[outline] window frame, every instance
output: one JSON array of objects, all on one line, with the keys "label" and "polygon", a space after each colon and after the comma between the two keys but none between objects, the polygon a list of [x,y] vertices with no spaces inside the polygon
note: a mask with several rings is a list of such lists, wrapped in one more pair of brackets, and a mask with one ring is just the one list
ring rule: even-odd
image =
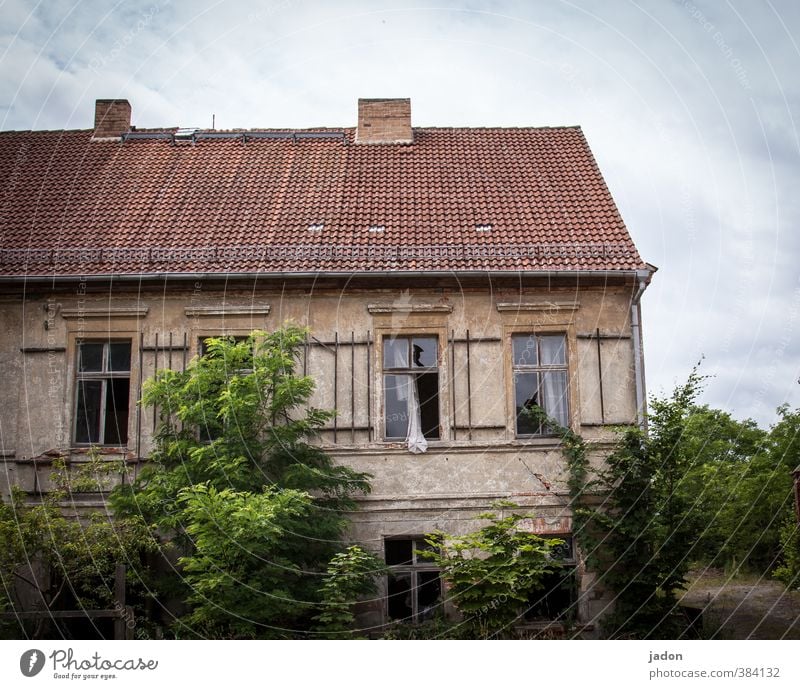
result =
[{"label": "window frame", "polygon": [[[565,543],[557,548],[566,548],[567,554],[563,557],[551,557],[551,564],[555,567],[549,574],[545,576],[545,580],[559,577],[562,583],[568,580],[572,584],[569,588],[569,603],[566,610],[573,608],[576,616],[579,597],[578,587],[579,583],[578,559],[576,550],[577,546],[573,531],[536,533],[543,539],[561,539]],[[528,606],[522,617],[522,626],[530,626],[549,625],[560,620],[562,615],[537,619],[532,613],[533,607],[529,597]],[[557,589],[549,589],[545,586],[545,593],[536,600],[537,604],[544,604]]]},{"label": "window frame", "polygon": [[[545,425],[540,425],[540,433],[519,433],[518,423],[516,379],[517,373],[537,373],[537,394],[542,402],[541,383],[541,374],[547,372],[564,372],[564,385],[563,396],[565,405],[566,427],[572,427],[572,404],[570,388],[570,377],[569,334],[566,329],[550,330],[544,330],[536,328],[520,328],[508,333],[508,343],[510,355],[511,370],[510,389],[510,406],[513,437],[520,440],[530,440],[557,437],[556,433],[548,430]],[[519,365],[516,361],[515,355],[514,340],[520,337],[535,337],[537,344],[537,360],[536,365]],[[541,337],[547,337],[560,336],[563,340],[563,364],[542,364],[541,349]],[[548,415],[549,410],[542,407]]]},{"label": "window frame", "polygon": [[[419,559],[416,550],[420,549],[416,544],[425,545],[425,536],[418,535],[410,536],[402,535],[400,536],[384,536],[383,540],[384,550],[384,560],[386,564],[386,543],[394,541],[411,541],[411,548],[412,562],[408,564],[386,565],[387,574],[385,579],[386,589],[384,599],[385,618],[388,623],[399,622],[406,624],[418,624],[423,621],[419,619],[419,601],[418,596],[420,589],[419,579],[418,575],[422,573],[437,573],[439,583],[439,603],[444,613],[445,597],[445,590],[444,581],[441,576],[441,569],[434,562],[429,560]],[[410,574],[411,605],[412,613],[410,618],[395,619],[390,616],[389,605],[389,577],[399,574]]]},{"label": "window frame", "polygon": [[[406,331],[387,331],[380,333],[381,341],[379,364],[379,370],[381,389],[379,418],[381,425],[381,436],[385,442],[394,443],[400,443],[406,441],[406,436],[394,436],[388,435],[387,422],[387,406],[386,399],[387,389],[386,380],[387,376],[428,374],[435,373],[437,378],[436,390],[437,420],[437,426],[438,434],[434,437],[424,437],[429,442],[437,442],[444,439],[445,427],[443,414],[442,383],[443,372],[445,368],[442,353],[442,339],[439,331],[427,331],[423,328]],[[385,367],[386,341],[405,339],[408,343],[407,354],[407,360],[410,365],[413,361],[413,340],[418,339],[433,339],[436,343],[436,366],[404,367]]]},{"label": "window frame", "polygon": [[[131,383],[133,375],[133,338],[118,337],[101,339],[97,338],[87,337],[75,339],[75,361],[73,419],[71,427],[72,435],[72,446],[79,448],[97,446],[106,447],[127,448],[130,439]],[[107,393],[108,383],[116,379],[124,379],[128,381],[128,402],[124,441],[117,443],[109,443],[105,440],[107,412]],[[80,394],[80,383],[86,381],[101,381],[100,406],[100,415],[97,441],[78,441],[78,437]],[[102,345],[101,364],[101,371],[80,371],[81,346],[96,344]],[[128,343],[129,349],[128,369],[124,371],[114,370],[108,367],[110,344]]]}]

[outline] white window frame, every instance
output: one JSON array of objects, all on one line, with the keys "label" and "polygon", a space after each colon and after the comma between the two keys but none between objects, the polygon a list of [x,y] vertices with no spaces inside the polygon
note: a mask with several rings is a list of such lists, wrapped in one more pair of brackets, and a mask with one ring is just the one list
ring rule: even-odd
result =
[{"label": "white window frame", "polygon": [[[545,372],[557,372],[562,371],[564,375],[564,384],[563,397],[565,405],[566,426],[571,426],[571,412],[569,362],[569,340],[568,333],[564,331],[542,331],[530,329],[510,332],[509,342],[511,365],[511,406],[514,437],[518,439],[523,439],[554,437],[554,433],[547,431],[543,425],[539,433],[520,433],[518,425],[516,379],[517,373],[537,373],[537,390],[539,401],[539,406],[549,415],[549,410],[542,404],[543,398],[541,391],[541,374]],[[541,351],[541,337],[553,337],[559,335],[563,340],[564,363],[553,365],[542,364]],[[524,365],[516,363],[514,349],[514,338],[531,337],[536,338],[537,348],[537,360],[536,365]]]},{"label": "white window frame", "polygon": [[[115,379],[127,379],[129,384],[128,401],[128,418],[126,424],[125,440],[109,447],[127,447],[130,437],[130,406],[133,350],[133,341],[129,338],[115,338],[102,340],[93,338],[87,338],[76,341],[76,348],[74,398],[72,432],[73,443],[74,447],[106,446],[105,431],[107,408],[106,400],[108,383]],[[97,381],[101,382],[100,403],[100,415],[97,441],[77,441],[80,418],[78,412],[80,401],[80,382]],[[127,371],[114,371],[108,369],[108,352],[110,344],[128,343],[130,353]],[[101,364],[101,371],[81,371],[80,366],[82,345],[102,345]]]},{"label": "white window frame", "polygon": [[[429,373],[436,373],[437,377],[436,401],[437,405],[438,433],[436,437],[426,438],[427,441],[437,442],[444,438],[442,387],[443,364],[442,353],[442,340],[438,331],[434,332],[428,332],[422,331],[386,332],[382,333],[380,368],[381,394],[381,409],[380,420],[382,437],[387,442],[396,443],[405,441],[406,437],[388,435],[387,424],[387,408],[386,397],[387,393],[386,376],[393,375],[414,375]],[[436,343],[436,367],[418,367],[398,368],[385,366],[385,349],[387,340],[408,340],[408,360],[410,365],[413,357],[412,347],[413,340],[419,338],[435,339]]]}]

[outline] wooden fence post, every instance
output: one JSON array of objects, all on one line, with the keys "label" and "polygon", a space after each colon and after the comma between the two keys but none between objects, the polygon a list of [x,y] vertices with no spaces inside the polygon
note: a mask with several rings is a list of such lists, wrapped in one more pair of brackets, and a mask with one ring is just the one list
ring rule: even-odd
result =
[{"label": "wooden fence post", "polygon": [[115,571],[114,590],[114,598],[115,596],[114,608],[118,614],[114,620],[114,640],[124,640],[126,637],[126,589],[125,584],[126,572],[126,568],[124,564],[117,564]]}]

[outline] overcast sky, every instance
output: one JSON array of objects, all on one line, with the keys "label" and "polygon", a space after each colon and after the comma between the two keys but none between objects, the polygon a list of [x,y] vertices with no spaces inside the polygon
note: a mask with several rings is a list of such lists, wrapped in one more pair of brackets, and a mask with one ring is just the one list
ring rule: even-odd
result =
[{"label": "overcast sky", "polygon": [[643,300],[647,378],[650,392],[669,391],[703,354],[702,372],[712,375],[702,401],[768,425],[780,403],[800,404],[800,275],[796,263],[800,248],[800,49],[800,3],[793,1],[626,1],[447,2],[332,2],[277,0],[270,2],[84,2],[49,0],[43,3],[7,1],[0,3],[0,129],[91,128],[95,98],[128,97],[136,126],[211,126],[213,113],[218,128],[259,127],[354,126],[357,97],[411,97],[414,126],[482,126],[581,125],[642,256],[660,268]]}]

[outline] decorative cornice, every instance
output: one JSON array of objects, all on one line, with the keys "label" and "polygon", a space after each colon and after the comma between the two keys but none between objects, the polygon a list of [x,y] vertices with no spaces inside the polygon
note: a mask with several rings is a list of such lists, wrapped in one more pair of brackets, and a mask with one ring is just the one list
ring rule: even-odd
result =
[{"label": "decorative cornice", "polygon": [[402,303],[398,304],[388,303],[376,303],[372,304],[368,304],[367,309],[369,313],[376,314],[411,313],[438,313],[436,312],[450,313],[453,309],[452,305],[446,304],[414,304]]},{"label": "decorative cornice", "polygon": [[554,313],[559,312],[576,311],[580,306],[580,302],[562,302],[540,301],[538,302],[498,302],[496,306],[497,312],[512,312],[527,311],[550,312]]},{"label": "decorative cornice", "polygon": [[271,308],[269,304],[252,304],[250,305],[237,305],[205,306],[189,307],[185,308],[185,315],[188,317],[220,317],[243,316],[267,316],[270,312]]},{"label": "decorative cornice", "polygon": [[61,314],[63,318],[67,320],[74,319],[97,319],[120,318],[144,318],[149,311],[149,307],[135,307],[131,308],[123,307],[103,307],[101,308],[90,308],[62,309]]}]

